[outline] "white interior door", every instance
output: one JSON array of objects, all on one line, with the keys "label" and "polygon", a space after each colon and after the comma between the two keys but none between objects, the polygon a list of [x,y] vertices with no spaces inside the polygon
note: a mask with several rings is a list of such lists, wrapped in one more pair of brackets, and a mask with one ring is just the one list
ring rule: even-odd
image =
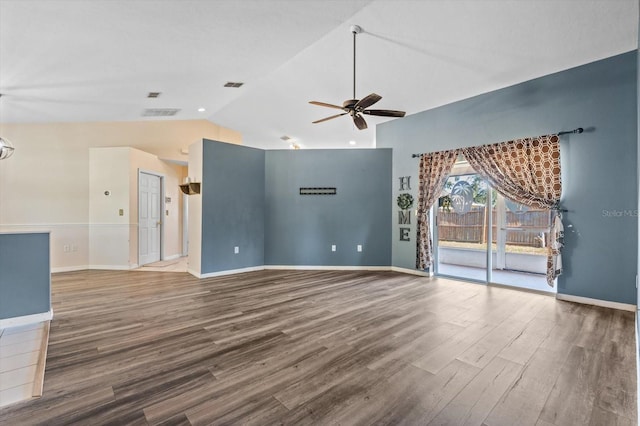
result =
[{"label": "white interior door", "polygon": [[139,203],[138,207],[139,211],[139,266],[161,260],[161,213],[162,209],[161,202],[161,177],[156,175],[140,172],[139,175]]}]

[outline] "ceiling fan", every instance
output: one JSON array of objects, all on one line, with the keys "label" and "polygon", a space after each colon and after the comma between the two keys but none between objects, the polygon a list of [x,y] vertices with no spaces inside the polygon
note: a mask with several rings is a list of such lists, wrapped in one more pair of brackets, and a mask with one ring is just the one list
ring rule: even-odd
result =
[{"label": "ceiling fan", "polygon": [[342,106],[315,101],[309,101],[310,104],[342,110],[344,112],[312,122],[315,124],[330,120],[341,116],[349,114],[352,118],[355,125],[358,129],[363,130],[367,128],[366,122],[361,114],[376,116],[399,117],[405,117],[405,111],[374,109],[366,109],[378,102],[382,97],[376,93],[372,93],[362,99],[356,99],[356,95],[355,91],[356,85],[356,35],[363,31],[359,25],[354,25],[350,28],[353,35],[353,99],[349,99],[343,102]]}]

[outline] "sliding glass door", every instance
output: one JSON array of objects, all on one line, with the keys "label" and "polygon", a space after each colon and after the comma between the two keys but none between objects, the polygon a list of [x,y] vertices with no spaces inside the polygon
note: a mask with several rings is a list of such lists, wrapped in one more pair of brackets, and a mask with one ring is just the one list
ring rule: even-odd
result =
[{"label": "sliding glass door", "polygon": [[498,194],[493,215],[493,240],[494,244],[492,270],[490,277],[490,282],[535,290],[552,291],[546,282],[546,243],[550,226],[551,214],[549,210],[531,208],[517,203]]},{"label": "sliding glass door", "polygon": [[437,243],[436,270],[437,274],[479,281],[487,281],[487,266],[488,228],[490,220],[487,207],[490,196],[486,182],[477,173],[453,175],[449,177],[445,185],[445,190],[437,205],[436,224]]},{"label": "sliding glass door", "polygon": [[499,194],[461,158],[456,164],[445,185],[443,193],[434,209],[435,223],[434,235],[435,247],[435,274],[485,283],[493,283],[543,291],[556,291],[546,284],[546,244],[550,223],[550,211],[530,208],[512,201]]}]

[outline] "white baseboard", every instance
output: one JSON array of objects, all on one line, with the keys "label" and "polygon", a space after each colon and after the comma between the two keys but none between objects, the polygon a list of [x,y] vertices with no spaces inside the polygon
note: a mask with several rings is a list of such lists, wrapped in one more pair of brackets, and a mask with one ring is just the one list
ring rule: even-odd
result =
[{"label": "white baseboard", "polygon": [[265,269],[264,266],[258,266],[254,267],[250,267],[232,270],[228,270],[209,273],[195,275],[194,271],[187,271],[195,276],[199,278],[208,278],[222,276],[238,274],[249,272],[261,271]]},{"label": "white baseboard", "polygon": [[165,256],[163,260],[165,261],[177,259],[183,256],[180,254],[172,254],[174,255]]},{"label": "white baseboard", "polygon": [[133,269],[137,267],[137,265],[89,265],[87,269],[94,270],[128,270]]},{"label": "white baseboard", "polygon": [[356,271],[389,271],[391,270],[389,266],[335,266],[313,265],[265,265],[263,269],[272,270],[333,270]]},{"label": "white baseboard", "polygon": [[392,271],[402,273],[415,275],[427,277],[433,277],[433,274],[429,272],[422,271],[415,269],[402,268],[393,266],[389,269]]},{"label": "white baseboard", "polygon": [[622,310],[636,312],[636,305],[617,302],[614,302],[578,296],[563,294],[556,294],[556,299],[560,300],[573,302],[592,305]]},{"label": "white baseboard", "polygon": [[71,272],[76,271],[80,271],[89,269],[89,265],[75,265],[77,266],[56,267],[51,269],[51,273]]},{"label": "white baseboard", "polygon": [[4,319],[0,319],[0,329],[4,328],[20,326],[52,320],[53,316],[53,311],[52,309],[47,312],[16,317],[8,318]]},{"label": "white baseboard", "polygon": [[239,269],[215,272],[213,273],[201,274],[196,271],[189,269],[186,271],[197,278],[205,278],[228,275],[265,270],[326,270],[349,271],[393,271],[427,277],[431,276],[429,273],[421,271],[387,266],[340,266],[310,265],[265,265]]},{"label": "white baseboard", "polygon": [[55,273],[70,272],[88,270],[129,270],[138,268],[138,264],[133,264],[129,266],[123,265],[81,265],[61,267],[55,267],[51,269],[51,273]]}]

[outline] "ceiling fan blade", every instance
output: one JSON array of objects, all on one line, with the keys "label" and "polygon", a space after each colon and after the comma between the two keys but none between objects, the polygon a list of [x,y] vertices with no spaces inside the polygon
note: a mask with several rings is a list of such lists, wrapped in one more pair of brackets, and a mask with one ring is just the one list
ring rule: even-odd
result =
[{"label": "ceiling fan blade", "polygon": [[365,110],[361,113],[376,116],[401,117],[404,117],[406,113],[404,111],[388,110]]},{"label": "ceiling fan blade", "polygon": [[371,93],[371,94],[362,99],[358,102],[356,104],[354,107],[356,110],[361,111],[377,102],[383,98],[381,96],[374,93]]},{"label": "ceiling fan blade", "polygon": [[362,130],[367,129],[367,126],[366,122],[362,116],[358,114],[357,114],[353,116],[353,121],[356,126],[359,130]]},{"label": "ceiling fan blade", "polygon": [[312,124],[315,124],[330,120],[347,114],[348,113],[343,113],[339,114],[331,116],[315,121],[312,122]]},{"label": "ceiling fan blade", "polygon": [[326,103],[315,101],[310,101],[309,103],[314,105],[332,108],[343,110],[343,107],[336,105]]}]

